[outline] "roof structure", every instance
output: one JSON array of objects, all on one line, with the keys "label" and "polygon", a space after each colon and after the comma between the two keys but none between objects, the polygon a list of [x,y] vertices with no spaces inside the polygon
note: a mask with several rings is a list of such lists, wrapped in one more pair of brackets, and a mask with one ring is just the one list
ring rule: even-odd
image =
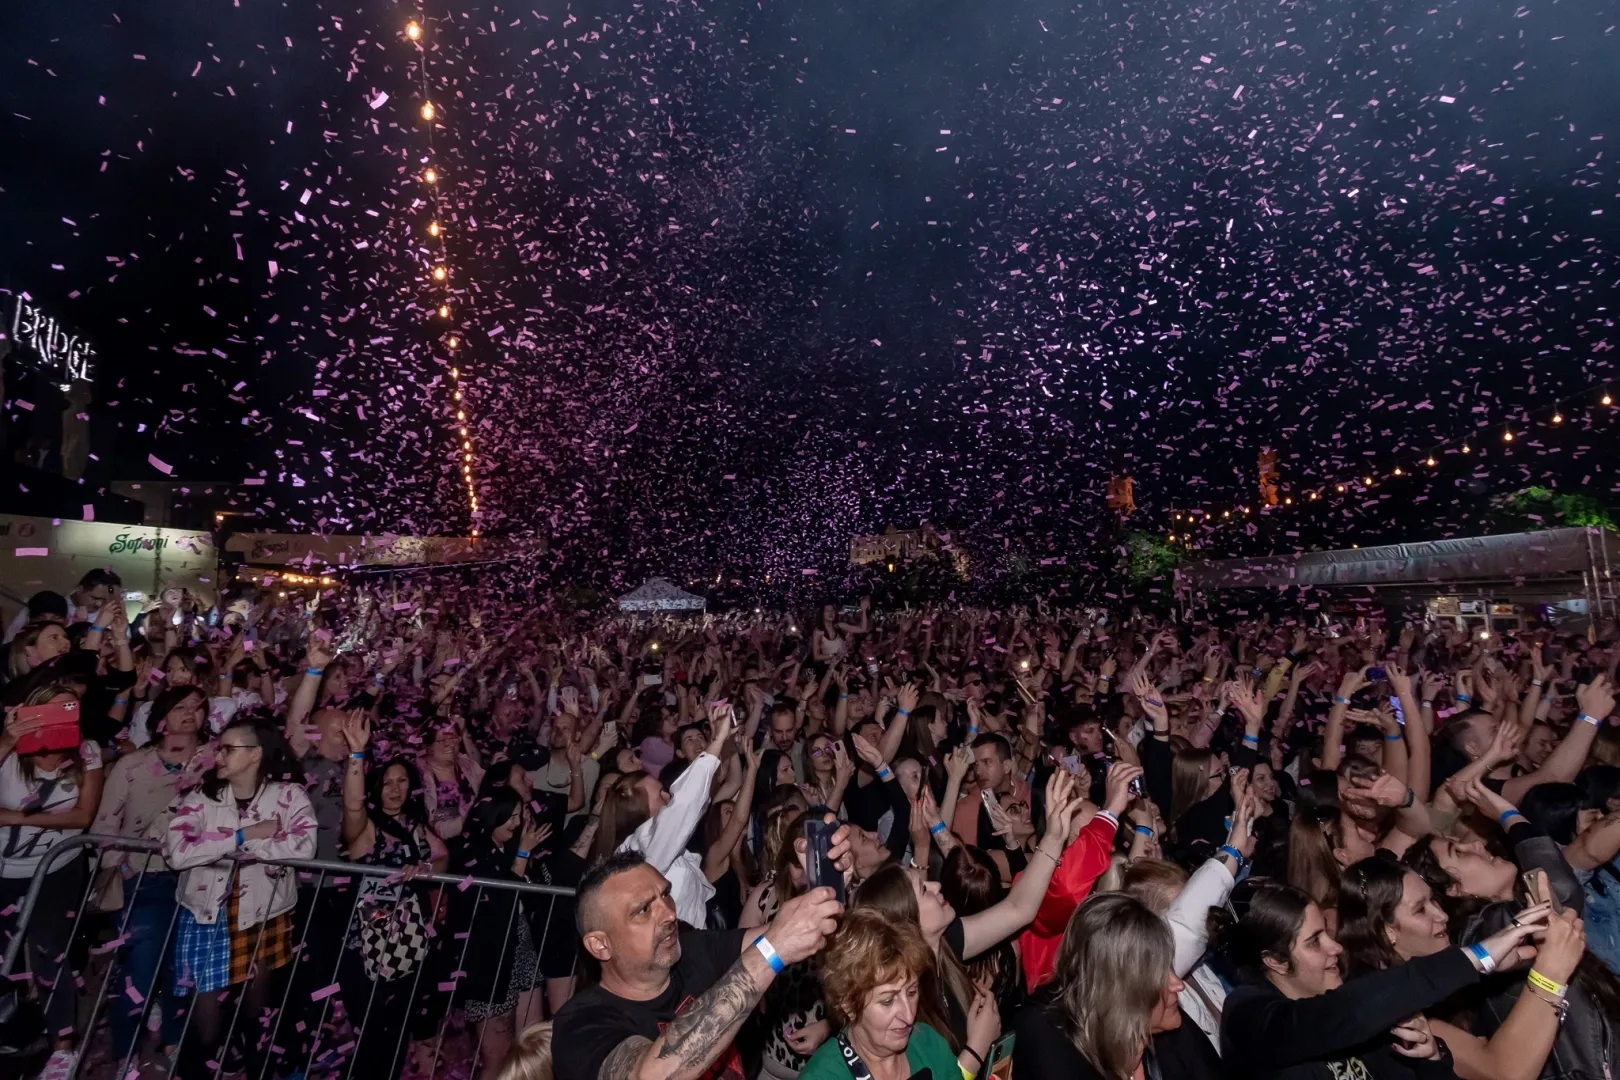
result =
[{"label": "roof structure", "polygon": [[706,610],[706,599],[684,590],[663,578],[653,577],[636,589],[618,600],[619,610],[629,612],[701,611]]}]

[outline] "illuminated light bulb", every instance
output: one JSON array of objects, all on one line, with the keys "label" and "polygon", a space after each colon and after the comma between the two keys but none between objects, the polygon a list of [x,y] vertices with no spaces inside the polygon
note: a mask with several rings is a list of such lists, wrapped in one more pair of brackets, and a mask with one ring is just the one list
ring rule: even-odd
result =
[{"label": "illuminated light bulb", "polygon": [[1291,496],[1284,499],[1284,505],[1291,505],[1292,501]]},{"label": "illuminated light bulb", "polygon": [[1601,399],[1601,405],[1608,406],[1612,405],[1612,397],[1606,392]]},{"label": "illuminated light bulb", "polygon": [[465,416],[464,411],[458,409],[456,414],[458,421],[465,421]]},{"label": "illuminated light bulb", "polygon": [[449,304],[441,304],[437,311],[440,318],[449,318],[450,314]]},{"label": "illuminated light bulb", "polygon": [[1431,456],[1426,459],[1425,464],[1430,467],[1434,467],[1436,464],[1436,460]]},{"label": "illuminated light bulb", "polygon": [[447,344],[449,349],[454,350],[459,347],[459,338],[453,336],[448,339]]},{"label": "illuminated light bulb", "polygon": [[1506,431],[1503,435],[1503,442],[1512,442],[1514,438],[1512,431]]},{"label": "illuminated light bulb", "polygon": [[447,276],[447,269],[443,266],[436,266],[432,273],[434,280],[443,282]]},{"label": "illuminated light bulb", "polygon": [[1364,486],[1372,486],[1374,482],[1374,477],[1368,476],[1363,478]]},{"label": "illuminated light bulb", "polygon": [[428,183],[436,183],[438,179],[438,174],[435,168],[429,167],[423,172],[423,180]]},{"label": "illuminated light bulb", "polygon": [[1397,466],[1393,471],[1394,476],[1399,476],[1403,475],[1403,470]]},{"label": "illuminated light bulb", "polygon": [[451,372],[451,377],[457,379],[459,378],[459,371],[457,367],[452,367]]},{"label": "illuminated light bulb", "polygon": [[1561,413],[1555,412],[1551,418],[1551,422],[1556,425],[1561,424],[1564,418],[1562,417]]},{"label": "illuminated light bulb", "polygon": [[1336,493],[1344,493],[1346,489],[1344,484],[1337,484],[1336,487]]},{"label": "illuminated light bulb", "polygon": [[1175,543],[1176,537],[1174,533],[1167,535],[1167,541],[1171,543]]},{"label": "illuminated light bulb", "polygon": [[479,535],[479,530],[475,527],[470,530],[470,535],[475,538]]},{"label": "illuminated light bulb", "polygon": [[1230,518],[1230,511],[1223,511],[1223,518]]},{"label": "illuminated light bulb", "polygon": [[454,400],[458,401],[458,402],[462,400],[462,395],[461,391],[457,390],[454,393]]},{"label": "illuminated light bulb", "polygon": [[441,229],[439,223],[436,221],[432,221],[428,226],[427,230],[430,236],[437,237],[440,235]]},{"label": "illuminated light bulb", "polygon": [[424,121],[432,121],[435,117],[436,113],[435,108],[431,102],[424,102],[420,109],[420,115]]},{"label": "illuminated light bulb", "polygon": [[407,23],[405,30],[407,38],[413,41],[419,40],[422,35],[422,27],[417,21],[412,20]]},{"label": "illuminated light bulb", "polygon": [[[463,447],[464,451],[471,451],[471,446],[470,441],[463,441]],[[463,434],[465,434],[465,429],[463,429]]]},{"label": "illuminated light bulb", "polygon": [[1469,445],[1465,443],[1461,448],[1461,452],[1465,454],[1471,454],[1471,449]]}]

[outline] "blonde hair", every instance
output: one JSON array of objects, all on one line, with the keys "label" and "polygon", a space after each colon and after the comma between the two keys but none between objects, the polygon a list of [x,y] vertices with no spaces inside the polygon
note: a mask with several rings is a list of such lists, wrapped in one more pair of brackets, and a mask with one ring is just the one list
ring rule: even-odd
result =
[{"label": "blonde hair", "polygon": [[552,1023],[548,1020],[531,1025],[517,1034],[497,1073],[496,1080],[553,1080],[552,1045]]},{"label": "blonde hair", "polygon": [[931,964],[931,952],[916,922],[892,918],[876,907],[856,907],[846,912],[821,961],[821,978],[824,998],[834,1022],[842,1028],[855,1024],[876,988],[890,982],[915,978],[920,980]]},{"label": "blonde hair", "polygon": [[1054,978],[1058,991],[1054,1004],[1060,1027],[1086,1061],[1106,1080],[1129,1080],[1151,1038],[1149,1023],[1173,967],[1174,945],[1169,924],[1136,899],[1120,892],[1090,896],[1075,912],[1065,932],[1056,961]]},{"label": "blonde hair", "polygon": [[1177,864],[1161,859],[1141,859],[1131,864],[1123,874],[1120,891],[1137,899],[1157,914],[1164,916],[1188,882],[1188,873]]}]

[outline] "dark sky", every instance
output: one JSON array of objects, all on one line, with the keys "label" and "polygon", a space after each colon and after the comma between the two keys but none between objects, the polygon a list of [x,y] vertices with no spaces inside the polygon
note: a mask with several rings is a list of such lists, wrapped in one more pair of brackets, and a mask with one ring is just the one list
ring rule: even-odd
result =
[{"label": "dark sky", "polygon": [[[1445,442],[1436,474],[1210,536],[1210,551],[1440,535],[1472,527],[1486,496],[1541,481],[1613,497],[1612,431],[1600,409],[1501,446],[1501,426],[1612,375],[1617,194],[1609,146],[1620,87],[1620,20],[1612,3],[1031,3],[427,5],[423,53],[401,37],[408,5],[194,0],[160,5],[74,2],[0,14],[8,43],[0,165],[1,287],[24,289],[98,342],[108,475],[151,474],[148,454],[193,477],[266,479],[259,508],[301,529],[461,531],[470,524],[454,454],[448,334],[457,336],[486,531],[544,530],[578,565],[606,579],[669,567],[789,578],[835,562],[852,532],[932,518],[989,558],[1082,552],[1111,529],[1101,493],[1110,472],[1130,470],[1146,520],[1164,526],[1174,508],[1252,501],[1255,454],[1276,446],[1291,492],[1414,463]],[[453,319],[436,322],[425,163],[440,167]],[[439,115],[432,153],[418,110],[422,56]],[[1470,434],[1491,446],[1463,461],[1456,441]]]}]

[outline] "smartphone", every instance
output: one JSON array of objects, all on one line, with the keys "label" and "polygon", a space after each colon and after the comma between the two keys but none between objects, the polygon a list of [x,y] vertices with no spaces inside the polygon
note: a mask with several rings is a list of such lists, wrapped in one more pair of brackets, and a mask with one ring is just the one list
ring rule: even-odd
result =
[{"label": "smartphone", "polygon": [[79,725],[80,707],[78,701],[65,701],[17,708],[18,721],[38,723],[38,727],[17,739],[16,750],[17,755],[76,749],[82,742]]},{"label": "smartphone", "polygon": [[1015,1032],[1008,1032],[999,1038],[992,1046],[986,1060],[989,1064],[989,1075],[1000,1080],[1009,1080],[1012,1068],[1012,1057],[1015,1041]]},{"label": "smartphone", "polygon": [[1399,725],[1405,726],[1406,722],[1403,710],[1401,706],[1397,695],[1392,695],[1389,699],[1390,705],[1394,712]]},{"label": "smartphone", "polygon": [[656,687],[661,686],[663,682],[663,678],[661,674],[643,675],[642,682],[643,687]]},{"label": "smartphone", "polygon": [[1013,681],[1020,695],[1027,703],[1032,705],[1036,703],[1036,699],[1029,689],[1024,684],[1021,679],[1015,677]]},{"label": "smartphone", "polygon": [[1563,906],[1554,893],[1546,879],[1545,870],[1531,870],[1521,873],[1521,879],[1525,887],[1529,905],[1541,902],[1544,893],[1547,900],[1551,902],[1553,914],[1562,914]]},{"label": "smartphone", "polygon": [[1385,679],[1387,675],[1386,668],[1382,666],[1370,666],[1367,670],[1367,676],[1370,681],[1381,681]]},{"label": "smartphone", "polygon": [[827,887],[832,888],[838,901],[843,904],[846,899],[845,884],[843,874],[830,858],[831,838],[838,825],[820,820],[805,820],[803,827],[807,845],[806,875],[808,888]]}]

